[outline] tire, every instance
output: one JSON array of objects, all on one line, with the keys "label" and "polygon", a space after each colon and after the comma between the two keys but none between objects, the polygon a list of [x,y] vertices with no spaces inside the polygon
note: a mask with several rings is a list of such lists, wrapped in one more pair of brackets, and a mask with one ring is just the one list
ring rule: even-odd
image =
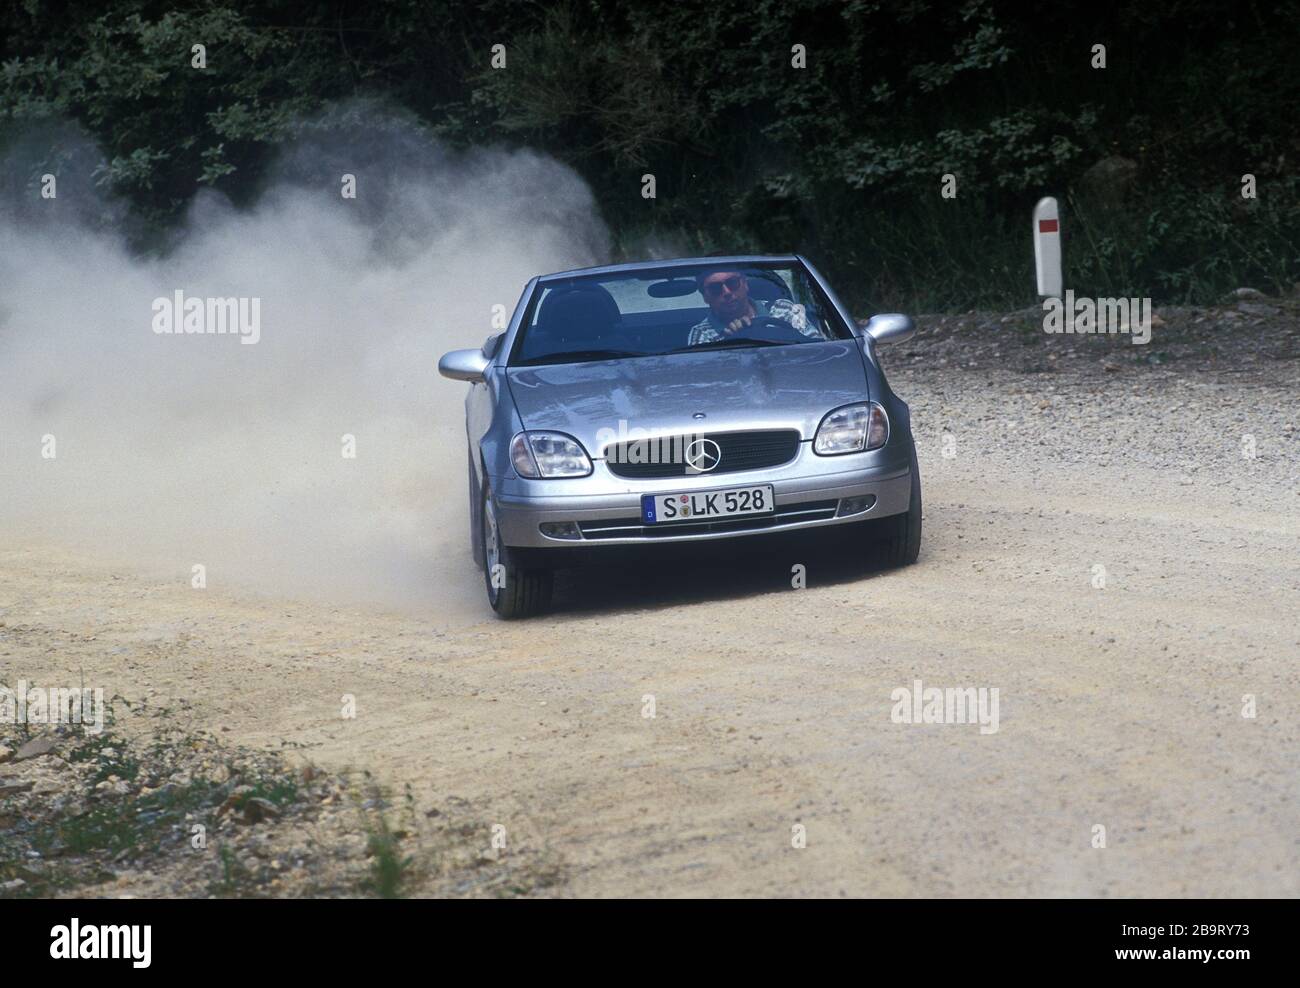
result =
[{"label": "tire", "polygon": [[479,485],[476,481],[475,476],[473,450],[471,446],[467,463],[468,485],[468,501],[469,515],[468,534],[473,562],[478,569],[485,570],[485,564],[481,529]]},{"label": "tire", "polygon": [[[524,566],[519,553],[500,542],[490,490],[485,482],[481,489],[482,495],[478,500],[480,525],[481,553],[484,560],[484,580],[489,603],[498,616],[508,620],[533,616],[543,612],[549,608],[553,592],[553,573],[550,569]],[[494,578],[499,571],[503,586],[494,586]]]},{"label": "tire", "polygon": [[894,568],[914,564],[919,556],[922,531],[922,498],[918,463],[914,448],[911,455],[911,487],[909,508],[907,512],[882,520],[883,529],[880,550],[880,562],[887,567]]}]

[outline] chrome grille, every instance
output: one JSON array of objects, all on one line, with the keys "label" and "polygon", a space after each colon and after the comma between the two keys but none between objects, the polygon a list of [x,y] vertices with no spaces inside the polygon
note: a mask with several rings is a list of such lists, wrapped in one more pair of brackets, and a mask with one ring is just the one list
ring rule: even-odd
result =
[{"label": "chrome grille", "polygon": [[[709,433],[614,444],[606,448],[606,465],[615,476],[632,479],[652,479],[701,475],[688,469],[681,455],[692,440],[703,438],[712,440],[718,444],[721,454],[718,464],[709,474],[721,474],[777,466],[793,460],[799,449],[800,435],[797,430],[767,430],[724,433]],[[656,455],[661,462],[629,462],[648,459]]]}]

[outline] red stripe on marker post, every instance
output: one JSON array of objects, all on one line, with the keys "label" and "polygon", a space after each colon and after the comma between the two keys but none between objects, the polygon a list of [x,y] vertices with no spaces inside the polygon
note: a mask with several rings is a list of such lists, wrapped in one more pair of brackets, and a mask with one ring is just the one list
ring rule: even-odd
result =
[{"label": "red stripe on marker post", "polygon": [[1058,233],[1058,219],[1039,220],[1039,233]]}]

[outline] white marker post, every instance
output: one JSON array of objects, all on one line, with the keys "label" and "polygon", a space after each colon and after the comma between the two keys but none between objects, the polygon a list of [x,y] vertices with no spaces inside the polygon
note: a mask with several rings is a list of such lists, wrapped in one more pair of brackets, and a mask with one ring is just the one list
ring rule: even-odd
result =
[{"label": "white marker post", "polygon": [[1060,241],[1060,226],[1057,200],[1052,197],[1044,197],[1038,201],[1033,212],[1034,244],[1038,295],[1048,297],[1062,297],[1062,259]]}]

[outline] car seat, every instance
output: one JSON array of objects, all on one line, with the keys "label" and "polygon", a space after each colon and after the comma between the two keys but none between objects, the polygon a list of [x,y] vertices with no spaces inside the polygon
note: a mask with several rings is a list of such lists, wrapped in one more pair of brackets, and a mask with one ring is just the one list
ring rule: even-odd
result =
[{"label": "car seat", "polygon": [[541,354],[571,350],[621,348],[620,311],[611,294],[600,284],[558,288],[549,293],[541,304],[536,323],[528,335],[527,351],[531,354]]}]

